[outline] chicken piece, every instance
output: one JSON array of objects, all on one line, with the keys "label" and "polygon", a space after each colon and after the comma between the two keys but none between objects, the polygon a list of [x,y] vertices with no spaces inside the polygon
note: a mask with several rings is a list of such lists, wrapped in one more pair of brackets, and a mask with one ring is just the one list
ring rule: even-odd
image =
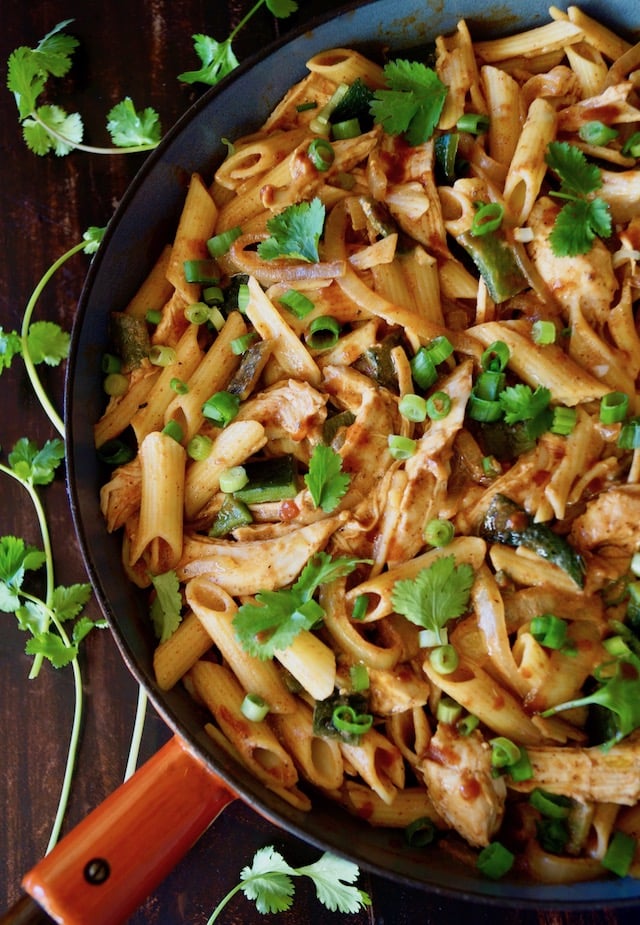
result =
[{"label": "chicken piece", "polygon": [[634,805],[640,798],[640,775],[638,771],[640,759],[640,735],[634,734],[607,750],[598,745],[590,748],[546,746],[527,747],[527,752],[533,771],[532,779],[520,782],[510,782],[510,787],[521,792],[529,792],[539,787],[556,794],[560,794],[582,801],[606,802],[621,805]]},{"label": "chicken piece", "polygon": [[568,541],[579,550],[585,551],[608,546],[616,546],[630,555],[640,546],[640,485],[628,485],[609,489],[602,492],[594,499],[588,503],[585,512],[574,520]]},{"label": "chicken piece", "polygon": [[429,744],[428,752],[418,766],[430,796],[446,823],[458,832],[470,845],[481,847],[488,844],[499,828],[503,817],[506,793],[506,786],[503,777],[492,777],[491,748],[478,732],[464,737],[457,734],[452,726],[440,723]]},{"label": "chicken piece", "polygon": [[313,443],[321,441],[322,427],[326,417],[326,398],[308,383],[291,379],[275,384],[251,397],[241,405],[236,420],[253,420],[263,424],[268,441],[271,445],[274,441],[285,439],[299,445],[306,440]]},{"label": "chicken piece", "polygon": [[610,252],[600,240],[596,239],[588,253],[570,258],[555,256],[548,240],[559,210],[558,206],[548,197],[541,197],[532,209],[527,223],[534,233],[533,241],[528,245],[528,252],[539,274],[546,282],[552,294],[565,312],[570,315],[574,306],[578,306],[590,325],[601,325],[606,321],[617,287]]}]

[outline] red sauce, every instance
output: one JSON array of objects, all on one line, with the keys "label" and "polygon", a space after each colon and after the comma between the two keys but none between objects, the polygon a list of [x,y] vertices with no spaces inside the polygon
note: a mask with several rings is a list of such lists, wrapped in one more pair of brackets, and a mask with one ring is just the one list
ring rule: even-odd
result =
[{"label": "red sauce", "polygon": [[465,801],[471,802],[476,800],[480,796],[481,790],[480,785],[475,778],[465,778],[460,785],[460,794]]}]

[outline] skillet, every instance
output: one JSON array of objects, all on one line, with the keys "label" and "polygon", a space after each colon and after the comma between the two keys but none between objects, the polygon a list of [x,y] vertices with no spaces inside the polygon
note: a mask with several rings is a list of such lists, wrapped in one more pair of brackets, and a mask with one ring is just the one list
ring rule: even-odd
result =
[{"label": "skillet", "polygon": [[[485,6],[480,0],[457,0],[446,7],[434,0],[376,0],[372,3],[351,5],[274,45],[239,68],[230,79],[208,93],[185,114],[143,166],[119,206],[89,272],[74,327],[65,398],[69,492],[75,526],[91,582],[128,667],[176,736],[142,771],[72,835],[38,867],[25,878],[25,888],[51,915],[64,915],[69,905],[93,925],[122,921],[226,803],[237,796],[270,820],[319,848],[345,854],[364,867],[402,883],[465,899],[525,907],[582,908],[640,903],[640,880],[606,880],[574,885],[542,885],[507,879],[495,883],[437,853],[414,852],[403,845],[397,834],[371,828],[316,798],[311,813],[301,813],[268,791],[206,736],[201,710],[180,687],[165,693],[156,686],[152,665],[153,641],[145,595],[128,582],[122,570],[120,538],[107,536],[99,509],[99,489],[105,476],[93,448],[93,425],[104,407],[99,361],[108,344],[108,313],[127,303],[175,228],[191,172],[197,171],[208,177],[224,154],[221,138],[241,135],[258,126],[287,88],[303,74],[305,60],[324,47],[353,45],[372,55],[387,47],[400,51],[424,44],[438,33],[451,31],[464,15],[475,36],[514,31],[548,21],[548,6],[540,0],[514,0],[508,5]],[[587,0],[580,8],[619,30],[640,29],[640,8],[626,0]],[[130,821],[145,832],[144,844],[156,844],[155,854],[133,882],[116,861],[127,853],[132,859],[142,839],[131,840],[131,830],[124,827]],[[170,831],[148,835],[162,819]],[[124,844],[110,842],[114,834],[124,839]],[[63,921],[76,921],[73,910]]]}]

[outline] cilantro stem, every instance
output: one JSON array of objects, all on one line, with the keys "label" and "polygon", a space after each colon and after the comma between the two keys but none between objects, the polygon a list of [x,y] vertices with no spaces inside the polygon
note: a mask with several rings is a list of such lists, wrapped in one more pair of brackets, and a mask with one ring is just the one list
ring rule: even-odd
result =
[{"label": "cilantro stem", "polygon": [[126,781],[135,773],[137,765],[146,716],[148,697],[143,687],[139,684],[136,712],[131,740],[125,772],[124,779]]},{"label": "cilantro stem", "polygon": [[257,0],[253,7],[249,9],[244,16],[230,33],[229,38],[229,42],[232,43],[236,36],[248,22],[266,2],[266,0]]},{"label": "cilantro stem", "polygon": [[216,907],[207,922],[207,925],[212,925],[217,919],[222,911],[230,901],[243,887],[248,882],[245,880],[239,883],[226,894]]},{"label": "cilantro stem", "polygon": [[51,402],[42,384],[30,354],[28,343],[28,334],[32,316],[39,299],[46,286],[57,271],[67,260],[86,247],[86,241],[82,241],[68,250],[49,267],[34,289],[27,303],[23,317],[20,338],[21,336],[22,354],[27,373],[37,398],[49,419],[60,435],[64,437],[65,430],[63,421]]},{"label": "cilantro stem", "polygon": [[76,142],[59,133],[43,120],[38,115],[34,110],[27,116],[44,128],[47,134],[73,149],[85,152],[91,154],[101,155],[124,154],[141,153],[151,151],[157,147],[157,143],[152,143],[121,147],[117,146],[103,147],[87,145],[81,142]]}]

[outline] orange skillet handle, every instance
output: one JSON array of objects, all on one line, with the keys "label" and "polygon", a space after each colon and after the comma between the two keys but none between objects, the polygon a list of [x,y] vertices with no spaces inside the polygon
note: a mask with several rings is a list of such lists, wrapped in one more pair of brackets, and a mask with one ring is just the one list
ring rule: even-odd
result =
[{"label": "orange skillet handle", "polygon": [[68,835],[24,877],[23,887],[54,921],[66,925],[119,925],[124,922],[175,866],[223,808],[237,797],[187,747],[180,738],[174,737]]}]

